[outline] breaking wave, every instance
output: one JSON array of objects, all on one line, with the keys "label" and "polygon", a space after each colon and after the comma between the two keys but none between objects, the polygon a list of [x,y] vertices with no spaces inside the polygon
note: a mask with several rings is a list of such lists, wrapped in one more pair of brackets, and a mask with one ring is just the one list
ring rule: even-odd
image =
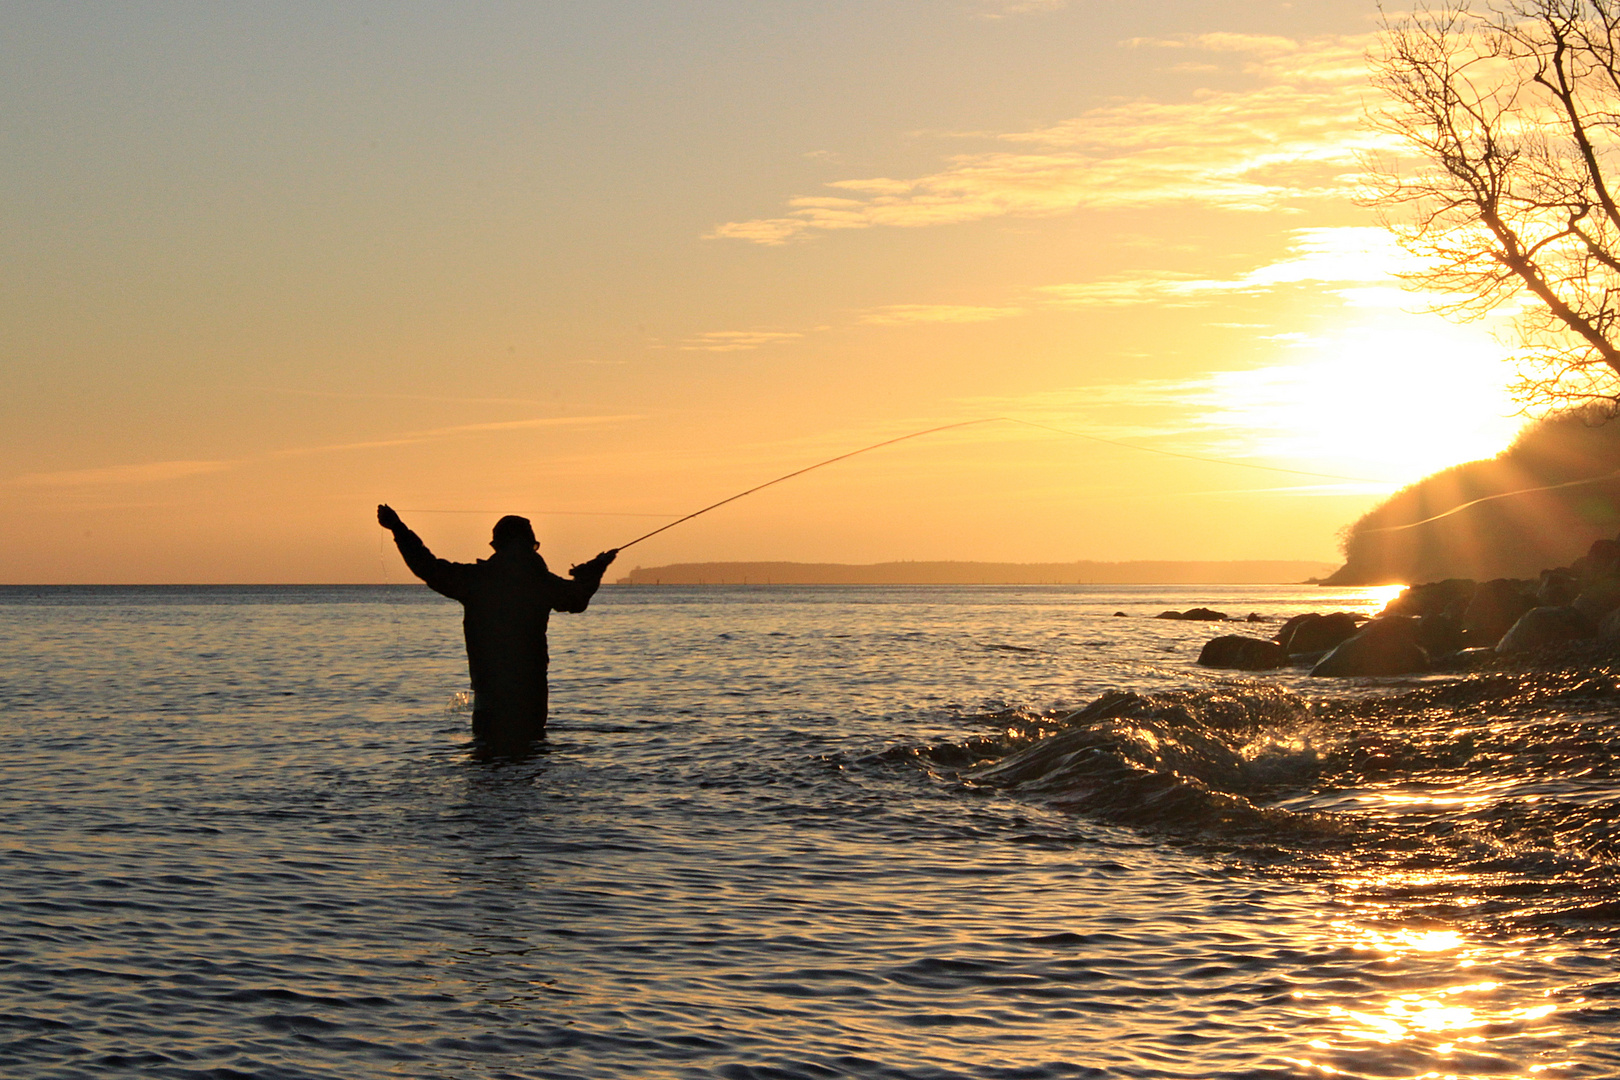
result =
[{"label": "breaking wave", "polygon": [[1285,691],[1257,688],[1140,694],[1126,691],[1107,693],[1080,710],[1056,717],[1014,710],[974,718],[997,731],[956,742],[893,748],[881,756],[892,761],[909,760],[968,787],[998,789],[1110,822],[1180,830],[1309,829],[1318,826],[1312,816],[1263,805],[1271,795],[1318,771],[1321,762],[1312,707],[1304,699]]},{"label": "breaking wave", "polygon": [[1269,857],[1283,849],[1298,873],[1327,872],[1360,895],[1416,905],[1439,917],[1466,911],[1520,924],[1583,928],[1620,921],[1620,902],[1613,901],[1615,860],[1620,856],[1620,803],[1615,784],[1620,745],[1620,679],[1611,668],[1496,672],[1374,696],[1312,700],[1288,691],[1248,685],[1152,694],[1111,691],[1077,711],[1051,715],[1016,709],[965,718],[979,733],[935,744],[895,746],[874,757],[888,763],[908,763],[962,789],[988,790],[1102,821],[1191,839],[1224,850]]}]

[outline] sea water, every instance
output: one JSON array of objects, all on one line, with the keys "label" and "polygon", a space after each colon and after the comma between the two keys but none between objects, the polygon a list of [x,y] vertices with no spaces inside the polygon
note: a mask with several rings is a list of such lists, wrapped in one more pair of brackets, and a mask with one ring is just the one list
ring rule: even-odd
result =
[{"label": "sea water", "polygon": [[[483,759],[469,743],[458,607],[420,588],[0,588],[0,1075],[11,1078],[982,1077],[1620,1077],[1620,802],[1614,790],[1620,684],[1608,669],[1320,681],[1299,670],[1241,676],[1196,667],[1198,646],[1221,631],[1268,636],[1288,613],[1379,608],[1378,594],[1302,587],[790,587],[604,588],[585,615],[553,618],[552,725],[548,742],[527,759]],[[1196,604],[1268,620],[1240,627],[1151,618]]]}]

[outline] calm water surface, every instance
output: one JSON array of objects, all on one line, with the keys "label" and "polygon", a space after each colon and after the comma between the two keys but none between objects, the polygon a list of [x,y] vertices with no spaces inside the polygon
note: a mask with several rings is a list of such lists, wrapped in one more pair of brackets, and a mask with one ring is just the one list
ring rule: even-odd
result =
[{"label": "calm water surface", "polygon": [[525,761],[481,761],[470,751],[458,607],[418,588],[0,589],[0,902],[0,1074],[9,1077],[493,1078],[500,1077],[1620,1077],[1620,921],[1617,685],[1610,670],[1322,683],[1295,671],[1234,680],[1192,665],[1212,627],[1146,618],[1197,603],[1274,620],[1301,610],[1377,610],[1372,593],[1284,588],[615,588],[553,625],[553,723],[549,745]]}]

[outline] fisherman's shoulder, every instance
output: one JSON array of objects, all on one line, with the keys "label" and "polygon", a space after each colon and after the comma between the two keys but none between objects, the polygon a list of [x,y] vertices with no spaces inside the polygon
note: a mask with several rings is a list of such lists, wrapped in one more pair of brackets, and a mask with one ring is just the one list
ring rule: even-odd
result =
[{"label": "fisherman's shoulder", "polygon": [[545,560],[536,552],[497,552],[487,558],[481,559],[468,567],[481,576],[499,577],[512,581],[531,579],[543,580],[551,576]]}]

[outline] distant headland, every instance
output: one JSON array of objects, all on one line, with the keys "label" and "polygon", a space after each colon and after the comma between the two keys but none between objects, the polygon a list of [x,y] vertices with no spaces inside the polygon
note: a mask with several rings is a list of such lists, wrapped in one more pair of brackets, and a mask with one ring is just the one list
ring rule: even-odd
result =
[{"label": "distant headland", "polygon": [[1494,458],[1461,464],[1424,478],[1390,497],[1348,528],[1344,545],[1345,563],[1324,584],[1355,585],[1432,582],[1447,579],[1535,579],[1543,568],[1570,566],[1595,540],[1613,537],[1620,526],[1620,427],[1607,410],[1594,408],[1555,414],[1527,427],[1509,448]]},{"label": "distant headland", "polygon": [[1337,569],[1332,563],[1295,560],[1249,560],[1241,561],[1155,561],[1034,563],[940,562],[905,561],[867,564],[772,562],[731,562],[687,563],[635,568],[614,583],[624,585],[846,584],[1284,584],[1320,578]]}]

